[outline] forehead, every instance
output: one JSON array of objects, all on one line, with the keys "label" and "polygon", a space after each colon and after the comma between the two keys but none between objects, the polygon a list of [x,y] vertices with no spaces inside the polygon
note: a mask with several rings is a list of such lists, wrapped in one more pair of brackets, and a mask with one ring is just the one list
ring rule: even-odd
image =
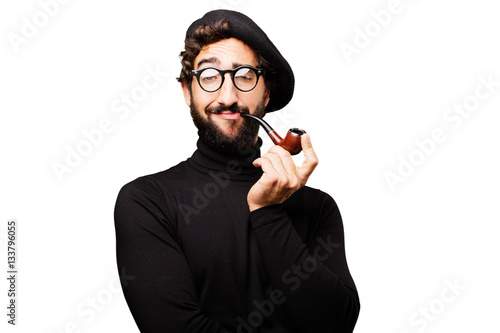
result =
[{"label": "forehead", "polygon": [[195,59],[194,64],[195,69],[202,67],[214,66],[219,67],[222,69],[235,68],[239,66],[246,65],[256,67],[258,62],[257,57],[253,49],[243,42],[235,38],[228,38],[212,44],[205,45]]}]

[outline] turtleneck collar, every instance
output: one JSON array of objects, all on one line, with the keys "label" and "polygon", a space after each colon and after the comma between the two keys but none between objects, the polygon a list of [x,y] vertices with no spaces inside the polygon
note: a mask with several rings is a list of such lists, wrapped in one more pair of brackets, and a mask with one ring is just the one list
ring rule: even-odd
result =
[{"label": "turtleneck collar", "polygon": [[230,178],[235,180],[239,179],[243,180],[258,179],[262,174],[261,168],[254,167],[252,163],[256,158],[260,157],[260,149],[262,145],[262,141],[259,136],[257,143],[254,147],[246,149],[242,149],[236,153],[230,154],[219,152],[201,139],[198,139],[197,144],[197,149],[188,161],[189,164],[199,171],[204,173],[208,173],[211,171],[220,172],[224,172],[228,174]]}]

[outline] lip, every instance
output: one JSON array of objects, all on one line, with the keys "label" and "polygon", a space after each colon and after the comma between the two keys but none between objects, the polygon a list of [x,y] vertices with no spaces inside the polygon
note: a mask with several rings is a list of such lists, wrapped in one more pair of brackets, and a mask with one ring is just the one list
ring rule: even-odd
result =
[{"label": "lip", "polygon": [[225,112],[217,113],[212,113],[212,115],[213,115],[226,120],[238,120],[241,116],[239,112],[233,112],[223,111]]}]

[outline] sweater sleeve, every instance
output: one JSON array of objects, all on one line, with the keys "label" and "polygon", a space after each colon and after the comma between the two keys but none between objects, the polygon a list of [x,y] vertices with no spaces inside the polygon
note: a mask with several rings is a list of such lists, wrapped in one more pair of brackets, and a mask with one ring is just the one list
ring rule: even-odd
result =
[{"label": "sweater sleeve", "polygon": [[118,196],[115,208],[115,221],[117,260],[119,272],[126,272],[128,277],[127,281],[122,281],[122,288],[127,302],[133,316],[141,332],[145,333],[152,332],[204,332],[219,333],[228,332],[202,312],[188,263],[178,242],[171,223],[167,218],[165,200],[160,189],[150,178],[140,178],[122,187]]},{"label": "sweater sleeve", "polygon": [[[320,190],[311,197],[307,198],[299,205],[309,210],[305,216],[288,216],[283,204],[264,207],[250,213],[250,219],[273,289],[282,291],[284,301],[281,306],[292,325],[299,332],[326,332],[347,333],[353,331],[359,313],[360,305],[355,285],[349,272],[345,256],[343,227],[341,217],[336,204],[332,198]],[[309,231],[306,236],[301,237],[290,219],[303,219]]]}]

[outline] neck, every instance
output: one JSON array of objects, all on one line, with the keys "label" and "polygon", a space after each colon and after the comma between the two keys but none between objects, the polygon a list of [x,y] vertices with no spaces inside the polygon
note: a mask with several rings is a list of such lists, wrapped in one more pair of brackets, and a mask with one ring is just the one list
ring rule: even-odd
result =
[{"label": "neck", "polygon": [[227,173],[231,178],[236,179],[247,178],[254,179],[259,177],[262,173],[261,169],[255,167],[252,163],[256,158],[260,157],[260,148],[262,144],[262,140],[257,137],[256,140],[255,145],[251,147],[243,147],[232,153],[226,153],[218,151],[201,138],[200,137],[197,143],[197,149],[192,156],[191,161],[194,162],[198,169],[208,171],[215,171]]}]

